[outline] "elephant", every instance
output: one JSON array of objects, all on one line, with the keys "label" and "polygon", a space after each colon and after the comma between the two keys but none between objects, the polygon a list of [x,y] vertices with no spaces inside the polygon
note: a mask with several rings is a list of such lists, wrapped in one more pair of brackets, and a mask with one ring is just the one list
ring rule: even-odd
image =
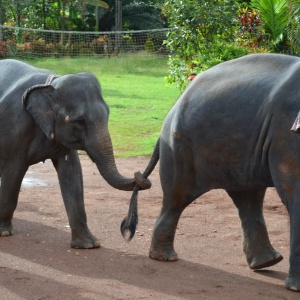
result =
[{"label": "elephant", "polygon": [[[224,189],[233,201],[238,211],[242,229],[242,247],[249,267],[254,270],[272,266],[282,260],[282,256],[271,245],[263,215],[263,202],[267,187],[275,187],[281,200],[286,207],[290,218],[290,264],[289,273],[285,283],[287,289],[300,292],[300,112],[300,58],[282,54],[250,54],[217,65],[198,74],[182,93],[164,120],[161,131],[150,161],[143,174],[146,179],[159,161],[159,173],[163,196],[161,212],[155,224],[149,254],[150,258],[162,261],[176,261],[178,257],[174,249],[174,241],[177,224],[182,213],[186,207],[203,194],[213,189]],[[133,190],[127,217],[121,223],[121,231],[124,237],[130,240],[134,234],[138,219],[137,208],[138,185]]]},{"label": "elephant", "polygon": [[84,204],[82,170],[77,150],[84,150],[96,165],[100,173],[107,182],[116,189],[131,191],[138,184],[142,190],[150,187],[151,183],[148,179],[144,179],[139,172],[135,173],[133,178],[124,177],[118,172],[113,153],[111,138],[108,129],[108,123],[109,109],[102,96],[100,85],[96,77],[91,73],[85,72],[60,76],[50,71],[34,67],[24,62],[11,59],[0,60],[0,165],[1,177],[0,200],[0,237],[13,235],[12,218],[17,205],[21,185],[24,176],[31,165],[50,159],[55,167],[59,179],[59,183],[71,230],[71,248],[100,248],[99,240],[92,234],[87,225],[87,219]]}]

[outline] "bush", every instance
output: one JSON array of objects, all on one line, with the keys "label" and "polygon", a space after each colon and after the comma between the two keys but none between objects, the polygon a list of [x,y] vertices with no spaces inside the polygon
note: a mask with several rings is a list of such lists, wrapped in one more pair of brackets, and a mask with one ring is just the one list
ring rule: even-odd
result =
[{"label": "bush", "polygon": [[261,21],[259,13],[256,10],[245,7],[240,9],[238,17],[239,23],[240,21],[239,29],[237,34],[237,38],[239,41],[241,43],[248,47],[255,47],[259,45],[263,37],[261,26]]},{"label": "bush", "polygon": [[180,0],[169,0],[165,2],[164,12],[168,18],[169,23],[172,30],[167,37],[166,45],[171,54],[169,61],[169,75],[166,80],[170,83],[175,83],[182,91],[188,83],[188,75],[192,73],[197,73],[202,71],[211,65],[224,60],[221,56],[223,51],[220,46],[224,47],[227,43],[231,44],[234,40],[236,13],[237,9],[234,0],[215,0],[207,1],[203,6],[203,1],[197,0],[182,1]]},{"label": "bush", "polygon": [[0,42],[0,58],[2,58],[2,59],[7,57],[8,49],[6,42]]},{"label": "bush", "polygon": [[153,39],[148,38],[145,43],[144,46],[145,46],[145,50],[148,52],[153,53],[155,52],[154,43],[152,40]]},{"label": "bush", "polygon": [[238,44],[234,43],[224,43],[220,40],[216,40],[214,44],[213,51],[209,56],[193,59],[194,67],[190,72],[191,73],[196,73],[201,72],[201,71],[212,67],[220,63],[240,57],[246,55],[250,53],[250,49],[245,47],[239,46]]},{"label": "bush", "polygon": [[104,37],[106,36],[95,39],[91,42],[91,47],[94,53],[99,54],[104,54],[104,45],[106,41],[106,37]]}]

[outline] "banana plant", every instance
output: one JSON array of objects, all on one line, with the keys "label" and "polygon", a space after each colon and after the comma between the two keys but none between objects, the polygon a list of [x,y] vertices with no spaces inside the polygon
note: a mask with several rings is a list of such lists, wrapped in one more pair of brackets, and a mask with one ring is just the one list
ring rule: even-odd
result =
[{"label": "banana plant", "polygon": [[93,5],[91,6],[101,7],[107,9],[109,9],[109,7],[108,3],[104,2],[105,1],[95,0],[82,0],[80,1],[84,4]]},{"label": "banana plant", "polygon": [[96,25],[95,29],[98,30],[99,26],[99,10],[100,8],[109,9],[109,4],[103,1],[99,0],[81,0],[83,4],[87,5],[95,6],[95,13]]}]

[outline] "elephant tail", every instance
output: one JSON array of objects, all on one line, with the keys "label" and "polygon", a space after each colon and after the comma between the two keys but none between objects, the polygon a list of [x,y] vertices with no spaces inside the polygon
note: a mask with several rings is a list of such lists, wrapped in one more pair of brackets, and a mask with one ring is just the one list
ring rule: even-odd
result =
[{"label": "elephant tail", "polygon": [[[125,217],[121,224],[121,225],[120,229],[123,236],[127,241],[129,241],[133,238],[138,222],[138,213],[137,204],[138,196],[138,192],[141,188],[136,184],[133,190],[132,195],[130,201],[127,217]],[[135,173],[135,177],[139,177],[146,178],[151,174],[157,163],[159,159],[159,145],[160,139],[158,139],[150,160],[143,174],[137,173]]]}]

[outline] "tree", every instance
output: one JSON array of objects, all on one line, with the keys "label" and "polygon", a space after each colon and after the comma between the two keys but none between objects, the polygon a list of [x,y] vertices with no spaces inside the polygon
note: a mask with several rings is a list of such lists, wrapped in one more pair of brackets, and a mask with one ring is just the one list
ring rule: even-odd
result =
[{"label": "tree", "polygon": [[[159,5],[149,4],[144,1],[122,0],[122,28],[129,30],[138,30],[158,28],[162,28],[166,26],[166,22],[161,13],[161,9]],[[101,17],[99,23],[99,31],[107,31],[116,30],[115,26],[116,24],[116,5],[118,0],[108,0],[109,9]],[[152,3],[154,1],[149,1]]]},{"label": "tree", "polygon": [[121,31],[123,30],[123,19],[122,4],[122,0],[115,0],[115,31],[117,31],[116,36],[116,48],[119,49],[121,45],[122,41],[122,36],[120,32]]},{"label": "tree", "polygon": [[[87,31],[99,31],[107,31],[116,30],[116,19],[120,19],[117,28],[119,31],[123,28],[127,30],[159,28],[166,26],[166,22],[161,13],[161,8],[163,4],[163,0],[142,1],[130,0],[55,0],[49,1],[45,0],[0,0],[0,22],[7,21],[7,24],[19,27],[27,27],[41,29]],[[117,3],[120,10],[116,12]],[[116,13],[121,19],[116,17]]]},{"label": "tree", "polygon": [[[4,25],[3,24],[5,21],[5,16],[6,6],[7,2],[4,0],[0,0],[0,25]],[[0,42],[4,41],[3,40],[3,35],[2,28],[0,28]]]},{"label": "tree", "polygon": [[235,24],[237,16],[237,9],[233,0],[227,0],[223,1],[219,0],[204,1],[200,0],[189,0],[185,1],[177,0],[166,0],[163,12],[166,14],[171,30],[167,38],[166,44],[171,54],[169,60],[169,75],[167,79],[169,83],[176,83],[181,90],[188,84],[188,75],[192,73],[197,73],[206,69],[222,61],[237,57],[247,53],[247,50],[239,47],[232,43],[234,39]]}]

